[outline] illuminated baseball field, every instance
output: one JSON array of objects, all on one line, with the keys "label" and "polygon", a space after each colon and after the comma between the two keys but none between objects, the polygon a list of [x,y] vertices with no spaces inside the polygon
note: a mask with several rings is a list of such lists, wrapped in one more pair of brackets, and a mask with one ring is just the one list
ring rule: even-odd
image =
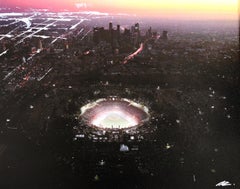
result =
[{"label": "illuminated baseball field", "polygon": [[149,111],[147,107],[138,103],[132,101],[127,99],[115,98],[108,98],[106,99],[100,99],[96,101],[89,103],[85,105],[81,108],[81,113],[80,118],[82,118],[87,125],[95,127],[102,129],[124,129],[142,125],[144,122],[148,121],[149,117]]}]

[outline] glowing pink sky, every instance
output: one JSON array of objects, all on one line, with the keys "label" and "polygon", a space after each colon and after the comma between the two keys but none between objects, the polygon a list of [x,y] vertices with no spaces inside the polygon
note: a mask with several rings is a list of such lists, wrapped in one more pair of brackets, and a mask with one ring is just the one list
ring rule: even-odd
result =
[{"label": "glowing pink sky", "polygon": [[37,8],[46,8],[52,10],[62,10],[66,9],[72,11],[78,10],[76,4],[78,4],[78,8],[83,8],[83,9],[87,7],[92,10],[97,11],[112,13],[125,13],[136,14],[140,16],[169,17],[195,18],[216,19],[238,19],[238,0],[169,0],[165,1],[159,0],[87,0],[85,1],[75,0],[16,0],[2,0],[2,4],[10,5],[15,6]]}]

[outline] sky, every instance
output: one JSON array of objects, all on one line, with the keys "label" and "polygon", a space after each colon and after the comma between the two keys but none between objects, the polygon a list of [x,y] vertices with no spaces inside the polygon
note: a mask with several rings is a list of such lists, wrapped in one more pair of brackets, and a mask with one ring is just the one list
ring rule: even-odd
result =
[{"label": "sky", "polygon": [[140,16],[152,17],[171,18],[196,19],[238,19],[239,13],[239,7],[238,0],[87,0],[83,1],[79,0],[0,0],[0,6],[2,1],[6,4],[13,6],[18,6],[38,8],[45,8],[57,10],[61,10],[66,9],[72,11],[80,9],[86,9],[96,11],[111,13],[125,13]]}]

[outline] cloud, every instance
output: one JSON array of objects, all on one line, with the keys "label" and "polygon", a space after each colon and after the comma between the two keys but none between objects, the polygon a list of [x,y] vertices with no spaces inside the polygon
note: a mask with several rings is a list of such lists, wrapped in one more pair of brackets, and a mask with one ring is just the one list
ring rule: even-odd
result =
[{"label": "cloud", "polygon": [[75,5],[78,9],[83,8],[87,8],[88,7],[87,3],[75,3]]}]

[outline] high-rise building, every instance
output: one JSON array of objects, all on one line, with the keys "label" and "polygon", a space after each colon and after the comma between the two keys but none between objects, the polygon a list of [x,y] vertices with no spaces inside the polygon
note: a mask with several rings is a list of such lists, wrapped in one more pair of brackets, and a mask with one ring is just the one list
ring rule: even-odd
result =
[{"label": "high-rise building", "polygon": [[163,30],[165,31],[162,32],[162,36],[161,34],[160,39],[167,40],[168,38],[168,31]]},{"label": "high-rise building", "polygon": [[110,22],[109,25],[109,30],[110,32],[113,28],[112,22]]},{"label": "high-rise building", "polygon": [[132,33],[132,39],[134,48],[135,48],[139,45],[140,39],[140,30],[139,23],[136,23],[135,25],[131,27]]}]

